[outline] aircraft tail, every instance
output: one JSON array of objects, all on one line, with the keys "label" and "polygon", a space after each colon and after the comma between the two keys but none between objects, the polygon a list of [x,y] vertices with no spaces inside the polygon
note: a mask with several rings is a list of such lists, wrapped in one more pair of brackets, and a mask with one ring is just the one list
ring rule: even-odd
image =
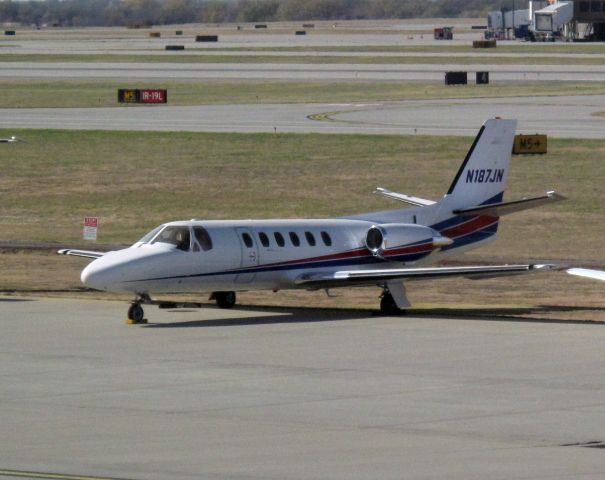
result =
[{"label": "aircraft tail", "polygon": [[452,244],[442,249],[444,251],[475,246],[494,237],[499,223],[499,214],[491,212],[485,214],[472,212],[473,207],[501,204],[507,180],[517,120],[505,120],[497,118],[488,120],[482,126],[446,194],[434,207],[431,225],[443,235],[454,240]]},{"label": "aircraft tail", "polygon": [[507,180],[517,120],[506,120],[497,118],[488,120],[483,124],[444,198],[439,202],[451,210],[465,208],[494,203],[502,201],[503,194]]}]

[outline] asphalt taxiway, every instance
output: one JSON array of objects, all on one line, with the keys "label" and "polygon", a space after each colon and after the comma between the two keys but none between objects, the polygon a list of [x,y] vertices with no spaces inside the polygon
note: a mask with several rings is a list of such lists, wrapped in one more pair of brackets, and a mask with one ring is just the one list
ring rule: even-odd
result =
[{"label": "asphalt taxiway", "polygon": [[379,317],[360,311],[263,309],[166,311],[148,308],[149,325],[129,326],[124,323],[126,304],[119,302],[1,297],[0,302],[2,333],[0,340],[0,426],[0,475],[13,471],[85,476],[142,479],[196,479],[200,478],[251,479],[380,479],[421,478],[475,479],[567,478],[600,479],[605,475],[605,370],[603,359],[605,325],[490,318]]},{"label": "asphalt taxiway", "polygon": [[217,63],[125,62],[15,62],[7,61],[0,63],[0,78],[49,79],[118,79],[154,80],[163,79],[197,80],[220,79],[322,81],[337,80],[348,81],[361,80],[384,81],[443,81],[445,72],[462,70],[468,72],[489,71],[491,81],[572,81],[579,82],[602,81],[605,70],[605,65],[567,65],[562,58],[560,64],[554,65],[513,64],[509,65],[496,63],[459,64],[449,58],[449,63],[437,61],[433,64],[414,63],[404,64],[372,64],[354,63],[332,64],[266,62],[262,63]]},{"label": "asphalt taxiway", "polygon": [[605,95],[561,96],[452,99],[412,101],[326,104],[263,104],[89,108],[34,108],[0,109],[0,128],[31,128],[171,131],[341,133],[452,135],[474,136],[485,119],[499,116],[518,119],[518,132],[523,133],[544,133],[552,137],[605,139],[605,119],[601,116],[605,110]]}]

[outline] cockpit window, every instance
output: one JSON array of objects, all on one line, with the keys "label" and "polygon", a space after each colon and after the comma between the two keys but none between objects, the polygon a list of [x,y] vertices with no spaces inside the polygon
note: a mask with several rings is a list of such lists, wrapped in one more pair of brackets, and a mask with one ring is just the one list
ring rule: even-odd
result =
[{"label": "cockpit window", "polygon": [[195,237],[199,243],[200,246],[203,251],[207,251],[213,248],[212,240],[209,234],[206,229],[202,227],[197,226],[193,228]]},{"label": "cockpit window", "polygon": [[137,243],[147,243],[153,239],[157,234],[164,226],[165,225],[160,225],[149,232],[142,237]]},{"label": "cockpit window", "polygon": [[188,227],[184,226],[168,226],[157,235],[151,244],[160,243],[166,243],[175,245],[178,250],[188,251],[190,247],[190,232]]}]

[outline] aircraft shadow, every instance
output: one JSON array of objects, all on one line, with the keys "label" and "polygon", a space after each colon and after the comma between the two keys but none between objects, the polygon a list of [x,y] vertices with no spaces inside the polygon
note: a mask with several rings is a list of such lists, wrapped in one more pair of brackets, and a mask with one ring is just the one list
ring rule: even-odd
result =
[{"label": "aircraft shadow", "polygon": [[[310,323],[352,320],[371,317],[372,313],[368,311],[351,309],[323,309],[311,308],[255,307],[239,307],[232,310],[258,314],[252,316],[236,318],[215,318],[177,322],[162,323],[142,325],[146,328],[168,328],[215,327],[258,325],[294,323]],[[191,312],[191,310],[168,310],[172,313]],[[215,309],[219,317],[222,310]],[[268,312],[274,312],[268,316]]]},{"label": "aircraft shadow", "polygon": [[0,302],[29,302],[34,301],[33,299],[19,298],[4,298],[0,297]]},{"label": "aircraft shadow", "polygon": [[[383,316],[379,311],[375,311],[356,309],[321,309],[309,307],[239,307],[233,310],[251,313],[251,316],[238,318],[214,318],[163,323],[153,323],[142,325],[142,328],[203,328],[298,323],[313,323],[354,320]],[[534,307],[504,308],[500,309],[480,308],[455,308],[411,309],[397,317],[404,321],[406,317],[425,317],[433,319],[468,320],[479,321],[587,325],[605,325],[605,321],[595,320],[575,320],[567,318],[555,318],[558,314],[589,311],[604,312],[605,307],[560,306],[545,305],[541,305]],[[168,310],[175,314],[193,311],[189,309]],[[221,311],[216,309],[218,317]]]},{"label": "aircraft shadow", "polygon": [[518,307],[494,309],[495,308],[444,308],[413,310],[408,311],[408,315],[413,316],[426,316],[434,318],[439,318],[457,320],[475,320],[480,321],[503,322],[538,323],[588,325],[605,325],[605,321],[597,320],[588,320],[584,319],[578,320],[566,318],[556,318],[556,316],[564,313],[583,312],[593,311],[594,312],[605,312],[605,307],[562,306],[560,305],[539,305],[534,307]]}]

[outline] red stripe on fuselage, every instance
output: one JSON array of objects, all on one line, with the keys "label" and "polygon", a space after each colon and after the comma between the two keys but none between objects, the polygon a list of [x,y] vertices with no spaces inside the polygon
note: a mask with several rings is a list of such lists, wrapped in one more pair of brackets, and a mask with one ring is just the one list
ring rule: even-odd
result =
[{"label": "red stripe on fuselage", "polygon": [[440,233],[445,236],[451,238],[455,238],[469,234],[487,227],[499,221],[499,217],[487,216],[480,216],[469,220],[469,221],[441,230]]},{"label": "red stripe on fuselage", "polygon": [[[345,252],[321,256],[273,263],[258,265],[259,268],[290,265],[300,263],[308,263],[348,259],[352,258],[369,257],[373,255],[365,248],[361,248]],[[432,249],[432,242],[428,242],[422,244],[398,247],[385,251],[385,256],[390,256],[407,254],[420,253],[425,250],[429,253]]]}]

